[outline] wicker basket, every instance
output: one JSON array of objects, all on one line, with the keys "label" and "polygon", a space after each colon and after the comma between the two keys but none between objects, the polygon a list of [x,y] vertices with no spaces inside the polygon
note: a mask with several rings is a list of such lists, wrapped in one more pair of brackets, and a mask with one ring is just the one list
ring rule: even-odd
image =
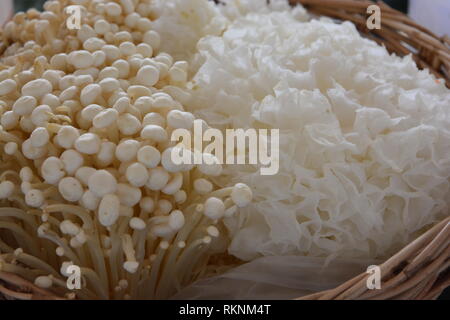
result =
[{"label": "wicker basket", "polygon": [[[299,298],[299,300],[352,299],[436,299],[444,289],[450,285],[450,216],[434,226],[387,261],[380,265],[381,275],[381,289],[369,290],[367,284],[369,274],[363,273],[348,281],[336,288]],[[321,16],[328,16],[336,19],[352,21],[365,36],[385,46],[388,50],[401,56],[412,54],[419,68],[427,68],[438,78],[443,78],[450,89],[450,38],[447,36],[440,38],[421,26],[417,24],[404,14],[391,8],[382,2],[376,3],[381,9],[381,20],[382,28],[378,30],[368,30],[366,26],[367,15],[366,10],[369,5],[376,4],[372,1],[360,0],[290,0],[291,4],[302,3],[311,13]],[[0,271],[0,292],[6,299],[18,299],[29,300],[33,299],[50,300],[62,299],[15,275]]]}]

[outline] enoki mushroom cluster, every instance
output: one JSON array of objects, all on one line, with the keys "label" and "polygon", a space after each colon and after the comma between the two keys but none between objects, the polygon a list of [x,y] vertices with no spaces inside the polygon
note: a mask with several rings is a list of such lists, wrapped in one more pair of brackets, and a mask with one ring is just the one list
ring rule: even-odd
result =
[{"label": "enoki mushroom cluster", "polygon": [[[0,34],[1,44],[7,47],[0,59],[0,270],[14,273],[56,293],[79,298],[167,298],[177,290],[205,273],[215,260],[225,259],[228,240],[222,220],[237,213],[251,201],[252,192],[245,184],[219,189],[209,178],[221,175],[222,167],[215,161],[197,165],[175,164],[170,156],[176,143],[170,140],[171,132],[179,128],[190,130],[195,119],[191,113],[183,111],[183,103],[191,95],[184,88],[187,80],[188,62],[175,60],[169,55],[159,50],[162,39],[152,28],[152,21],[158,17],[149,0],[62,0],[47,2],[43,13],[33,10],[16,14]],[[67,269],[73,265],[80,266],[83,282],[82,289],[70,294],[66,287]],[[64,8],[76,4],[82,9],[81,29],[69,30],[66,26],[67,15]]]}]

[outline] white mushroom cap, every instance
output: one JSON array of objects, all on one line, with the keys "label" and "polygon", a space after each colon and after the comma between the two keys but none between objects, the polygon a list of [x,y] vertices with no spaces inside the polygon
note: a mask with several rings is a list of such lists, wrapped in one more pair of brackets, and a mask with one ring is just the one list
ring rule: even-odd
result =
[{"label": "white mushroom cap", "polygon": [[53,283],[53,281],[51,277],[47,276],[40,276],[35,279],[34,284],[38,287],[43,289],[47,289],[52,287]]},{"label": "white mushroom cap", "polygon": [[146,228],[146,224],[142,219],[135,217],[134,217],[130,220],[129,224],[132,229],[137,230],[144,230]]},{"label": "white mushroom cap", "polygon": [[[144,117],[142,123],[143,126],[150,125],[157,125],[161,127],[165,127],[166,125],[166,121],[164,117],[159,113],[155,112],[148,112]],[[154,100],[149,97],[145,97],[152,100],[150,101],[153,101]]]},{"label": "white mushroom cap", "polygon": [[8,111],[4,113],[0,119],[0,123],[4,130],[11,130],[15,128],[19,123],[20,118],[12,111]]},{"label": "white mushroom cap", "polygon": [[197,192],[200,194],[206,194],[210,193],[213,189],[213,186],[211,182],[210,181],[203,178],[201,178],[195,180],[193,185],[196,192]]},{"label": "white mushroom cap", "polygon": [[88,182],[90,177],[96,172],[96,169],[92,167],[85,166],[77,169],[76,173],[75,171],[75,176],[83,185],[88,186]]},{"label": "white mushroom cap", "polygon": [[52,84],[47,80],[45,79],[38,79],[31,81],[24,85],[21,92],[23,96],[32,96],[36,98],[40,98],[46,94],[51,93],[53,88]]},{"label": "white mushroom cap", "polygon": [[14,189],[14,184],[10,181],[7,180],[0,183],[0,199],[6,199],[10,197],[13,193]]},{"label": "white mushroom cap", "polygon": [[120,200],[116,195],[112,194],[106,194],[102,199],[99,206],[98,211],[98,217],[100,224],[106,227],[112,226],[118,219],[120,214]]},{"label": "white mushroom cap", "polygon": [[142,129],[141,133],[141,137],[144,139],[149,139],[151,140],[159,143],[164,142],[168,140],[168,135],[164,128],[161,127],[156,125],[147,125]]},{"label": "white mushroom cap", "polygon": [[96,104],[90,104],[82,109],[81,112],[81,118],[87,121],[92,122],[96,116],[104,110],[105,109],[101,106]]},{"label": "white mushroom cap", "polygon": [[145,185],[149,179],[149,175],[148,170],[145,166],[140,163],[136,162],[128,166],[126,170],[126,177],[130,184],[136,187],[141,187]]},{"label": "white mushroom cap", "polygon": [[90,84],[83,88],[80,95],[80,100],[83,106],[86,106],[91,104],[94,103],[101,94],[102,90],[99,84]]},{"label": "white mushroom cap", "polygon": [[116,145],[116,144],[110,141],[103,141],[102,143],[101,141],[99,152],[95,155],[96,159],[98,165],[106,167],[107,166],[113,163],[114,159],[115,150],[117,146]]},{"label": "white mushroom cap", "polygon": [[139,263],[135,261],[128,261],[124,262],[123,266],[126,271],[133,274],[134,273],[138,270],[139,266]]},{"label": "white mushroom cap", "polygon": [[31,160],[36,160],[40,158],[44,157],[47,152],[47,148],[45,147],[34,147],[32,144],[30,139],[26,139],[22,144],[22,152],[25,157]]},{"label": "white mushroom cap", "polygon": [[[170,172],[174,172],[189,171],[193,166],[193,156],[191,151],[184,148],[176,147],[172,147],[167,149],[162,153],[161,160],[161,164],[166,170]],[[176,159],[178,155],[181,159]],[[182,160],[179,163],[178,160]],[[189,161],[183,161],[187,159]]]},{"label": "white mushroom cap", "polygon": [[222,166],[219,162],[219,161],[214,155],[206,153],[202,154],[203,160],[202,164],[199,164],[198,167],[199,171],[205,174],[206,175],[213,176],[217,176],[221,174],[222,170]]},{"label": "white mushroom cap", "polygon": [[82,135],[75,141],[75,149],[80,152],[85,154],[89,154],[90,155],[98,153],[101,144],[100,139],[97,134],[90,133],[86,133]]},{"label": "white mushroom cap", "polygon": [[59,158],[55,157],[48,157],[43,163],[41,167],[41,174],[47,183],[52,184],[57,184],[66,174],[64,170],[64,164]]},{"label": "white mushroom cap", "polygon": [[225,206],[222,200],[218,198],[214,197],[209,197],[206,201],[204,205],[204,214],[208,217],[214,220],[215,220],[219,219],[223,217],[225,212]]},{"label": "white mushroom cap", "polygon": [[140,145],[138,141],[133,139],[128,139],[118,144],[115,153],[116,158],[122,162],[131,161],[135,158],[138,152],[139,148]]},{"label": "white mushroom cap", "polygon": [[187,199],[187,195],[185,191],[183,190],[178,190],[174,195],[175,202],[180,204],[184,203]]},{"label": "white mushroom cap", "polygon": [[78,129],[77,129],[72,126],[65,125],[60,128],[56,136],[57,141],[60,146],[66,149],[68,149],[72,148],[75,142],[79,137],[80,135]]},{"label": "white mushroom cap", "polygon": [[161,159],[161,154],[159,150],[152,146],[142,146],[137,153],[137,160],[148,168],[155,168],[160,163]]},{"label": "white mushroom cap", "polygon": [[140,202],[142,196],[142,192],[140,188],[134,187],[127,184],[121,183],[120,182],[117,186],[117,194],[120,200],[120,203],[125,206],[129,207],[133,207]]},{"label": "white mushroom cap", "polygon": [[20,170],[19,175],[22,181],[31,182],[34,176],[33,172],[30,167],[24,167]]},{"label": "white mushroom cap", "polygon": [[212,225],[207,227],[207,231],[208,235],[215,238],[219,236],[220,233],[216,226],[215,226]]},{"label": "white mushroom cap", "polygon": [[164,168],[160,167],[156,167],[158,168],[150,169],[149,172],[149,176],[147,184],[146,182],[146,187],[150,189],[155,191],[163,189],[166,185],[170,178],[170,175]]},{"label": "white mushroom cap", "polygon": [[150,87],[154,85],[158,82],[160,74],[159,70],[156,67],[148,65],[139,69],[139,70],[136,77],[137,82],[142,85]]},{"label": "white mushroom cap", "polygon": [[30,137],[31,144],[35,147],[42,147],[46,145],[49,141],[49,134],[46,128],[42,127],[37,127],[39,128],[34,129]]},{"label": "white mushroom cap", "polygon": [[118,111],[112,108],[110,108],[100,112],[94,117],[93,122],[93,126],[96,128],[101,129],[106,128],[114,124],[118,119],[119,115]]},{"label": "white mushroom cap", "polygon": [[73,175],[83,164],[84,163],[84,159],[82,155],[77,151],[72,149],[64,151],[61,155],[60,158],[64,165],[64,169],[69,175]]},{"label": "white mushroom cap", "polygon": [[31,207],[38,208],[42,206],[45,200],[44,195],[42,192],[42,191],[36,189],[32,189],[28,191],[25,196],[25,203]]},{"label": "white mushroom cap", "polygon": [[175,210],[170,213],[168,223],[171,228],[176,231],[180,230],[184,225],[185,221],[185,218],[181,210]]},{"label": "white mushroom cap", "polygon": [[168,125],[175,129],[181,128],[186,129],[188,130],[192,128],[193,124],[193,123],[195,119],[192,113],[180,111],[181,110],[172,110],[168,113],[167,117],[167,121]]},{"label": "white mushroom cap", "polygon": [[101,198],[107,194],[114,193],[117,189],[117,181],[115,177],[111,173],[106,170],[98,170],[89,178],[88,183],[89,190],[93,192],[97,196]]},{"label": "white mushroom cap", "polygon": [[136,134],[140,130],[142,126],[141,123],[138,118],[133,115],[129,113],[124,113],[119,116],[119,117],[117,121],[117,124],[120,131],[123,135],[132,135]]},{"label": "white mushroom cap", "polygon": [[17,143],[13,142],[9,142],[5,144],[4,148],[4,152],[9,155],[13,155],[18,151],[18,147]]},{"label": "white mushroom cap", "polygon": [[45,127],[52,113],[52,109],[49,106],[45,105],[40,105],[33,109],[33,111],[31,114],[31,120],[35,126]]},{"label": "white mushroom cap", "polygon": [[22,96],[16,100],[12,108],[12,111],[18,116],[30,115],[35,107],[37,106],[37,101],[35,97],[31,96]]},{"label": "white mushroom cap", "polygon": [[61,231],[63,234],[67,234],[72,236],[76,236],[81,231],[80,227],[76,224],[69,220],[64,220],[60,223],[59,227]]},{"label": "white mushroom cap", "polygon": [[143,197],[140,201],[140,206],[143,211],[149,213],[153,212],[154,208],[155,208],[155,204],[153,198],[149,197]]},{"label": "white mushroom cap", "polygon": [[93,193],[92,191],[88,190],[86,190],[83,194],[80,200],[80,204],[85,208],[89,210],[94,211],[98,208],[101,198],[100,198]]},{"label": "white mushroom cap", "polygon": [[92,66],[94,62],[94,59],[92,55],[89,51],[83,50],[77,50],[79,51],[74,51],[69,54],[68,57],[68,62],[75,66],[78,69],[83,69],[88,68]]},{"label": "white mushroom cap", "polygon": [[83,188],[81,184],[76,178],[70,177],[65,177],[60,180],[58,186],[58,190],[62,197],[66,200],[70,202],[75,202],[81,199],[82,196],[84,192]]},{"label": "white mushroom cap", "polygon": [[161,215],[166,215],[170,213],[173,207],[172,202],[166,199],[160,199],[158,202],[157,207],[158,209],[156,214]]},{"label": "white mushroom cap", "polygon": [[171,178],[166,185],[161,191],[165,194],[169,195],[173,195],[177,192],[179,191],[183,184],[183,174],[180,172],[175,172],[177,173],[173,173]]}]

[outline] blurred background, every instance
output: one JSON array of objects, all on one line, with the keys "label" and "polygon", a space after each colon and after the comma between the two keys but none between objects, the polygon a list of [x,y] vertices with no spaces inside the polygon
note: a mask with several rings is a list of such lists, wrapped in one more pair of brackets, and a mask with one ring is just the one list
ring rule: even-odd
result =
[{"label": "blurred background", "polygon": [[[396,9],[406,13],[420,24],[426,27],[435,33],[440,36],[446,35],[450,36],[450,0],[384,0],[387,4]],[[25,11],[30,8],[34,8],[41,10],[45,0],[0,0],[0,26],[12,16],[14,12],[21,11]],[[450,300],[450,289],[447,289],[441,297],[440,299]]]}]

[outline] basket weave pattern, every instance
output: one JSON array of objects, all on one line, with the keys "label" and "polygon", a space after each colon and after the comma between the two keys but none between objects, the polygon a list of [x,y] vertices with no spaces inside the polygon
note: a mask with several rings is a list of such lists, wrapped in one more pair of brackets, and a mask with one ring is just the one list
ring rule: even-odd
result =
[{"label": "basket weave pattern", "polygon": [[[363,273],[348,281],[336,288],[299,298],[299,300],[350,299],[436,299],[444,289],[450,285],[450,217],[437,224],[385,262],[380,265],[381,275],[381,290],[369,290],[367,286],[368,273]],[[386,47],[389,51],[401,56],[412,54],[415,61],[420,68],[426,68],[438,78],[444,79],[450,89],[450,38],[447,36],[440,38],[418,24],[402,13],[389,7],[381,1],[376,3],[365,0],[289,0],[292,5],[300,3],[306,7],[310,13],[342,20],[352,21],[365,36]],[[61,298],[15,275],[0,270],[0,294],[9,299],[30,300],[34,299],[55,300]],[[366,11],[368,6],[376,4],[381,8],[381,30],[368,30],[366,26],[368,15]],[[0,54],[5,48],[5,43],[0,43]]]}]

